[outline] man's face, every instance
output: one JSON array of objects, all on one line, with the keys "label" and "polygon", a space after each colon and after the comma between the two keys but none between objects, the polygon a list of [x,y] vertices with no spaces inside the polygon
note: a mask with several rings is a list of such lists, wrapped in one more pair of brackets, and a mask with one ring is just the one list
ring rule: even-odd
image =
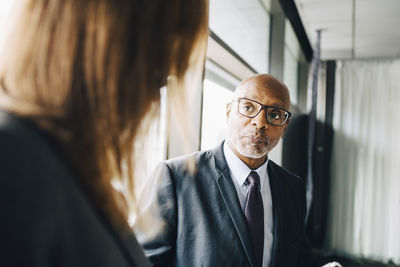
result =
[{"label": "man's face", "polygon": [[[227,141],[233,150],[240,158],[257,159],[265,159],[268,153],[277,145],[287,126],[287,123],[281,126],[275,126],[267,123],[266,119],[265,108],[255,118],[249,118],[242,115],[238,112],[238,102],[233,100],[227,107],[228,134]],[[256,101],[265,105],[288,109],[290,101],[285,89],[279,88],[275,85],[275,89],[264,82],[256,81],[249,81],[236,90],[234,100],[240,97],[245,97]]]}]

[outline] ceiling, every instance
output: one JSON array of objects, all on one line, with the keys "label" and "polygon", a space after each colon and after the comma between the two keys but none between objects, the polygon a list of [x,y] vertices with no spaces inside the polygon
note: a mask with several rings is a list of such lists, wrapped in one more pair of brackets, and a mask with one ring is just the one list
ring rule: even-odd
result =
[{"label": "ceiling", "polygon": [[321,58],[325,60],[330,59],[375,58],[385,58],[400,57],[400,0],[295,0],[297,8],[310,41],[315,48],[316,40],[316,31],[321,29]]}]

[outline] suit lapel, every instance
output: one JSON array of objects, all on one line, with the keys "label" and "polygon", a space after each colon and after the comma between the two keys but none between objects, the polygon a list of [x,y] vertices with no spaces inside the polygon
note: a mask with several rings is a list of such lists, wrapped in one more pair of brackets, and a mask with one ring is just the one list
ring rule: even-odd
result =
[{"label": "suit lapel", "polygon": [[222,196],[225,205],[229,213],[231,219],[238,234],[248,259],[252,266],[254,266],[254,257],[248,233],[246,221],[238,199],[236,190],[233,184],[227,164],[225,158],[223,154],[223,144],[214,150],[216,169],[219,171],[216,181],[219,190]]},{"label": "suit lapel", "polygon": [[282,230],[283,230],[281,225],[282,219],[282,213],[281,189],[279,176],[276,170],[271,161],[269,161],[267,169],[268,169],[268,173],[269,177],[271,193],[272,197],[273,209],[273,243],[271,255],[271,261],[270,266],[275,266],[278,256],[278,251],[280,244],[280,239]]}]

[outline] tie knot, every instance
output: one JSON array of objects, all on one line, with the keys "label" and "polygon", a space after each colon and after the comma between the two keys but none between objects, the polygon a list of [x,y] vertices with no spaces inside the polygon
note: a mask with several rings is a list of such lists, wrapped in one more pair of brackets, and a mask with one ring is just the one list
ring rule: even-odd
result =
[{"label": "tie knot", "polygon": [[260,178],[257,172],[253,171],[251,171],[247,178],[249,183],[252,184],[260,185]]}]

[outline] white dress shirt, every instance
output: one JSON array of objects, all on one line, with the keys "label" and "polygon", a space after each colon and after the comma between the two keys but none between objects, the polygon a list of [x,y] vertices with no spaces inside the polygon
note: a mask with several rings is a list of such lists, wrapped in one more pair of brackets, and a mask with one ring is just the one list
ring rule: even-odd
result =
[{"label": "white dress shirt", "polygon": [[268,158],[265,163],[255,170],[251,170],[245,163],[238,158],[231,149],[226,141],[224,143],[224,153],[236,191],[243,211],[244,211],[247,196],[250,184],[246,180],[251,171],[256,171],[260,177],[260,188],[262,197],[264,212],[264,241],[263,262],[262,266],[268,267],[271,259],[271,252],[273,241],[273,221],[272,200],[270,188],[269,179],[267,168]]}]

